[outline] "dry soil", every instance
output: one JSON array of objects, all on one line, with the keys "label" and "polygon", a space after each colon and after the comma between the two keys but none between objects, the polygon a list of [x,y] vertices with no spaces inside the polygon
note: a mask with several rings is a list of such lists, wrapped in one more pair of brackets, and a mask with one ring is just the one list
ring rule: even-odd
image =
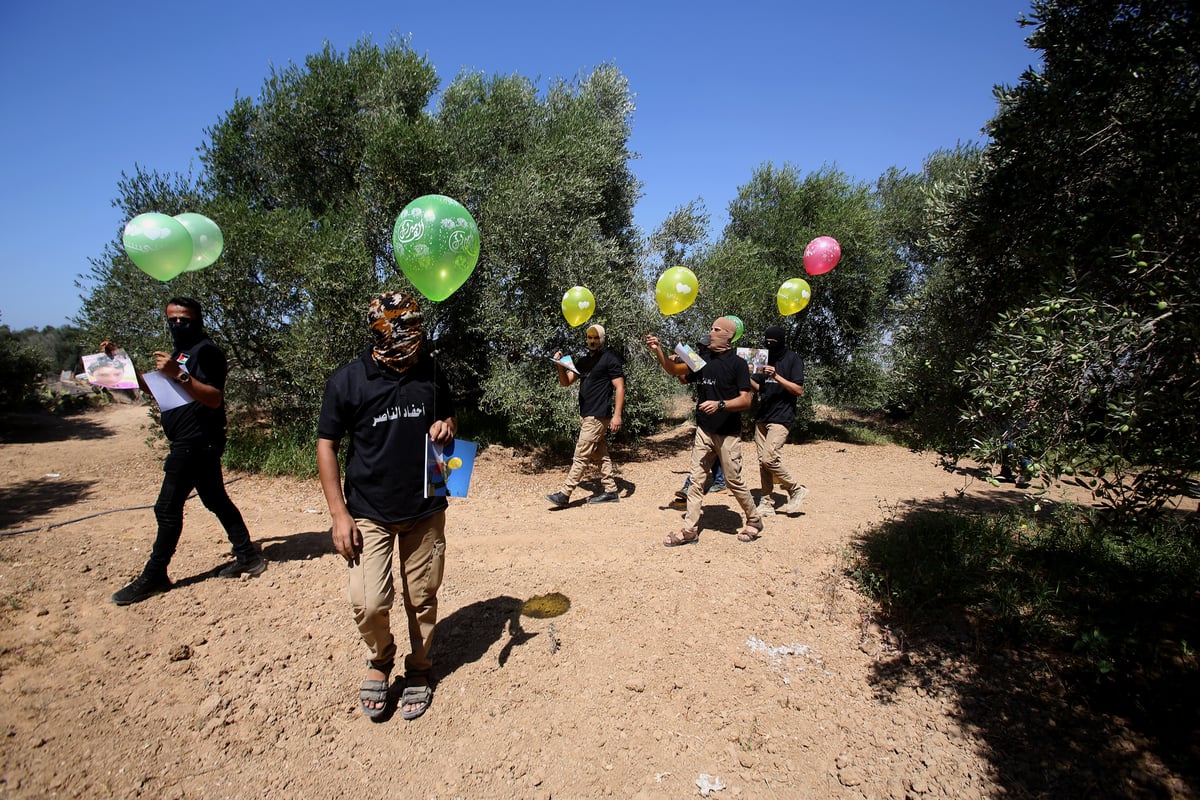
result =
[{"label": "dry soil", "polygon": [[[316,481],[227,474],[229,489],[271,565],[258,579],[221,580],[214,571],[228,561],[228,545],[214,517],[191,499],[170,592],[137,605],[117,608],[108,597],[141,570],[151,539],[161,456],[147,444],[147,409],[126,404],[68,417],[11,417],[0,450],[0,791],[3,797],[330,798],[688,798],[943,798],[1114,795],[1193,797],[1179,770],[1127,736],[1119,763],[1048,746],[1079,720],[1066,710],[1012,702],[1006,687],[1053,682],[1052,673],[1005,654],[980,654],[948,632],[951,648],[912,647],[904,632],[880,624],[846,572],[854,540],[888,515],[923,506],[1031,503],[1026,493],[939,468],[934,456],[891,446],[859,446],[829,441],[786,446],[786,461],[811,490],[800,515],[770,517],[762,539],[746,545],[735,538],[741,519],[729,494],[708,495],[699,544],[669,549],[660,544],[681,513],[665,505],[685,474],[691,433],[685,424],[619,455],[620,503],[588,506],[581,489],[570,507],[553,511],[542,496],[556,489],[567,465],[536,466],[521,453],[490,447],[479,456],[469,498],[452,499],[448,523],[449,557],[435,645],[437,690],[430,711],[417,721],[367,721],[356,702],[364,655],[345,601],[345,564],[330,546],[328,513]],[[524,601],[553,592],[567,597],[570,610],[552,619],[521,615]],[[754,476],[753,444],[743,454]]]}]

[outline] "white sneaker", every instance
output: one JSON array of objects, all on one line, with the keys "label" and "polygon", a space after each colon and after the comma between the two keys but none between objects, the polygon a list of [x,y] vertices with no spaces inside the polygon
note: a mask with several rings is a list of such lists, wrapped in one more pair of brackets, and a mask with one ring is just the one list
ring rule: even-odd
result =
[{"label": "white sneaker", "polygon": [[789,500],[782,509],[783,513],[791,514],[798,513],[803,502],[808,493],[808,488],[802,485],[791,492]]},{"label": "white sneaker", "polygon": [[773,516],[775,511],[773,502],[769,496],[763,496],[755,508],[760,516]]}]

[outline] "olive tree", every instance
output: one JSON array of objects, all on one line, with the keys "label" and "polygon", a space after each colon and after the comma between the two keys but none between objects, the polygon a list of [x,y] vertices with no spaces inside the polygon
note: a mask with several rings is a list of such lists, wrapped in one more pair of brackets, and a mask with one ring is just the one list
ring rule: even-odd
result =
[{"label": "olive tree", "polygon": [[[1200,244],[1200,208],[1195,189],[1200,172],[1200,128],[1195,124],[1200,85],[1200,33],[1192,4],[1176,0],[1073,2],[1066,0],[1038,0],[1023,23],[1033,29],[1027,43],[1041,54],[1041,64],[1026,71],[1017,86],[997,88],[998,107],[979,165],[933,200],[937,212],[928,236],[940,261],[918,300],[929,309],[920,330],[940,351],[916,350],[907,367],[922,378],[914,394],[958,399],[957,419],[948,414],[951,403],[932,405],[921,421],[925,431],[943,430],[942,448],[990,458],[1001,426],[1033,431],[1049,475],[1088,469],[1099,491],[1128,510],[1157,503],[1200,466],[1200,367],[1195,355],[1200,328],[1200,292],[1194,263]],[[1128,492],[1127,474],[1142,476]],[[921,362],[938,366],[921,374]]]},{"label": "olive tree", "polygon": [[[433,103],[440,84],[433,65],[401,39],[381,46],[364,40],[342,54],[327,46],[298,64],[271,70],[257,98],[239,98],[209,130],[200,151],[201,175],[166,176],[140,168],[120,183],[116,204],[128,218],[147,211],[204,213],[222,228],[226,249],[216,264],[160,284],[137,270],[114,239],[87,274],[81,323],[91,335],[115,338],[140,353],[162,348],[166,338],[160,315],[166,297],[189,294],[205,303],[208,327],[232,357],[229,393],[238,417],[311,431],[325,378],[339,365],[357,356],[368,340],[364,314],[370,295],[382,289],[415,290],[395,262],[391,248],[392,224],[407,202],[432,192],[452,196],[469,208],[481,230],[482,254],[472,277],[456,294],[440,303],[423,302],[429,335],[449,371],[464,414],[476,414],[484,436],[546,444],[569,436],[575,413],[542,356],[583,339],[561,319],[561,295],[574,284],[588,285],[597,298],[596,320],[608,326],[612,343],[622,348],[646,327],[631,215],[639,187],[627,165],[633,94],[617,68],[605,65],[576,80],[554,79],[543,93],[526,77],[459,74]],[[633,433],[651,423],[649,400],[632,384],[630,426]]]}]

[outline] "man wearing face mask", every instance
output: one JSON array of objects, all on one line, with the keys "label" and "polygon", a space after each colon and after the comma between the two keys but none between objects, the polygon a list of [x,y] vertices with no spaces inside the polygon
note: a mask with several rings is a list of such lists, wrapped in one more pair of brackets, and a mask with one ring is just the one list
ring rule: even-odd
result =
[{"label": "man wearing face mask", "polygon": [[[579,397],[581,428],[569,474],[557,492],[545,496],[556,508],[569,505],[571,492],[577,487],[589,465],[599,467],[602,491],[588,498],[588,503],[619,502],[618,488],[606,439],[606,433],[618,433],[621,427],[625,395],[625,379],[621,358],[605,347],[606,333],[603,325],[593,324],[586,328],[587,354],[574,362],[578,372],[570,371],[561,363],[556,363],[560,385],[567,387],[578,380],[580,384]],[[563,357],[560,350],[553,358],[557,362]]]},{"label": "man wearing face mask", "polygon": [[[718,458],[714,463],[710,477],[706,482],[705,491],[718,493],[727,491],[722,467]],[[685,479],[681,489],[677,490],[668,505],[675,507],[686,507],[688,492],[691,482],[690,473]],[[700,358],[706,361],[711,357],[709,347],[711,340],[707,333],[696,342],[696,351]],[[674,353],[670,353],[667,358],[673,362],[681,362],[680,356]],[[686,376],[678,378],[685,386],[688,382]]]},{"label": "man wearing face mask", "polygon": [[[411,721],[426,712],[433,698],[431,652],[446,554],[445,526],[448,503],[444,496],[425,497],[427,438],[440,446],[452,442],[457,430],[453,400],[443,371],[424,343],[423,315],[414,297],[402,292],[386,292],[371,298],[366,319],[373,339],[361,357],[337,370],[327,381],[318,424],[317,461],[322,489],[332,517],[332,538],[335,549],[346,560],[349,599],[359,633],[368,650],[368,670],[359,690],[361,712],[373,720],[384,714],[389,701],[389,680],[398,650],[390,619],[396,591],[392,568],[395,559],[403,573],[401,589],[410,652],[404,659],[406,685],[399,700],[401,718]],[[344,485],[338,453],[343,439],[347,440]]]},{"label": "man wearing face mask", "polygon": [[775,481],[787,492],[788,499],[781,511],[788,514],[799,513],[801,504],[808,492],[807,488],[794,479],[782,462],[782,451],[796,414],[796,398],[803,393],[804,364],[801,358],[785,347],[785,330],[779,326],[770,326],[764,334],[764,346],[768,352],[768,363],[751,377],[752,386],[760,395],[756,424],[755,442],[759,461],[761,493],[758,508],[761,515],[774,515],[772,492]]},{"label": "man wearing face mask", "polygon": [[[218,517],[230,542],[235,561],[218,571],[219,577],[257,576],[268,566],[252,542],[241,513],[225,491],[221,462],[226,439],[224,392],[228,368],[224,352],[210,340],[203,326],[202,305],[192,298],[176,297],[166,303],[166,318],[173,341],[173,352],[155,351],[157,371],[174,382],[191,401],[161,413],[161,422],[170,447],[164,466],[164,477],[155,509],[158,530],[151,554],[140,576],[111,596],[117,606],[140,602],[171,588],[167,570],[182,534],[184,502],[194,488],[205,507]],[[107,355],[118,349],[111,341],[100,345]],[[143,391],[150,392],[140,371],[137,380]]]},{"label": "man wearing face mask", "polygon": [[693,373],[685,363],[671,361],[663,351],[658,338],[652,335],[646,336],[646,342],[665,371],[697,386],[696,426],[690,460],[690,479],[684,528],[667,534],[664,546],[672,547],[697,542],[706,475],[718,458],[724,470],[726,485],[745,513],[745,525],[737,536],[739,541],[752,542],[759,538],[765,525],[742,478],[740,412],[751,407],[751,388],[748,365],[731,347],[737,325],[731,320],[722,316],[714,321],[710,331],[709,354],[705,366]]}]

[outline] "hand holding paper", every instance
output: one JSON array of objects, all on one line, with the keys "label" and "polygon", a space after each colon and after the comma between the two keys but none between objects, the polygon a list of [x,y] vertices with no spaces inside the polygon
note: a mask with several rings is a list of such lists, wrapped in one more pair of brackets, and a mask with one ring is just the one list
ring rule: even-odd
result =
[{"label": "hand holding paper", "polygon": [[158,371],[143,374],[144,380],[162,412],[168,411],[194,401],[194,399],[175,382]]}]

